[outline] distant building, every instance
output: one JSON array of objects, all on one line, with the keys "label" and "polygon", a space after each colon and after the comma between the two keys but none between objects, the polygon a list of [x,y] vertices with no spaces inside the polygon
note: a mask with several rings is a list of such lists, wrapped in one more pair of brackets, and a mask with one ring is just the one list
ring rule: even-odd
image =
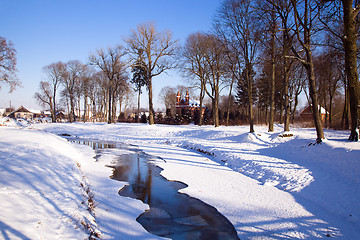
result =
[{"label": "distant building", "polygon": [[66,122],[68,119],[68,117],[64,112],[60,111],[56,113],[56,121],[59,122]]},{"label": "distant building", "polygon": [[[176,111],[177,113],[181,113],[184,110],[190,110],[192,114],[193,114],[196,109],[199,109],[200,111],[200,104],[198,101],[190,100],[189,93],[187,90],[186,94],[185,99],[181,99],[180,92],[178,91],[176,98],[176,105],[175,103]],[[205,110],[205,106],[203,106],[202,111],[203,114]]]},{"label": "distant building", "polygon": [[29,110],[22,106],[20,107],[14,111],[9,114],[9,117],[12,118],[16,119],[19,118],[23,118],[27,120],[32,120],[34,117],[34,113],[29,111]]},{"label": "distant building", "polygon": [[3,116],[9,116],[14,110],[15,112],[15,109],[11,107],[9,108],[5,108],[5,110],[3,114]]},{"label": "distant building", "polygon": [[33,118],[37,118],[42,117],[42,112],[40,110],[36,109],[29,109],[29,111],[33,113]]},{"label": "distant building", "polygon": [[[313,120],[312,109],[310,105],[309,104],[300,114],[300,119],[303,121],[311,121]],[[323,107],[319,106],[320,109],[321,119],[322,122],[325,122],[326,114],[329,115],[325,109]]]}]

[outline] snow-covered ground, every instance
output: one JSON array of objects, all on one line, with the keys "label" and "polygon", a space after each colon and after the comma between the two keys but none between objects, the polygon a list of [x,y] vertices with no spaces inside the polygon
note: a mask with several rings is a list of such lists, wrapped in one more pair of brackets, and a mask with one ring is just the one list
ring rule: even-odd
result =
[{"label": "snow-covered ground", "polygon": [[[134,144],[147,153],[163,158],[166,161],[157,161],[158,165],[163,168],[162,175],[169,179],[185,182],[189,187],[180,190],[215,207],[232,222],[241,239],[309,239],[333,237],[337,239],[357,239],[360,235],[360,143],[347,142],[348,132],[343,131],[325,131],[326,138],[321,145],[312,145],[316,136],[314,129],[293,128],[290,137],[280,137],[283,133],[281,126],[277,126],[274,133],[268,133],[266,126],[255,126],[256,133],[248,134],[248,126],[229,127],[195,126],[178,126],[135,124],[121,124],[85,123],[63,124],[35,124],[22,129],[0,127],[0,154],[1,158],[0,201],[6,205],[1,204],[0,229],[0,238],[6,234],[23,239],[22,235],[32,239],[47,239],[51,235],[55,238],[66,239],[69,234],[77,234],[75,238],[80,239],[85,233],[75,219],[84,219],[90,223],[93,229],[100,232],[103,239],[142,239],[159,238],[147,233],[135,220],[148,206],[138,201],[121,197],[116,193],[125,183],[114,181],[108,178],[112,170],[104,166],[113,160],[104,156],[98,161],[93,160],[94,152],[90,147],[67,142],[60,137],[51,134],[69,134],[76,137],[123,142]],[[96,222],[86,210],[86,204],[80,204],[86,197],[79,186],[83,181],[88,183],[94,195]]]}]

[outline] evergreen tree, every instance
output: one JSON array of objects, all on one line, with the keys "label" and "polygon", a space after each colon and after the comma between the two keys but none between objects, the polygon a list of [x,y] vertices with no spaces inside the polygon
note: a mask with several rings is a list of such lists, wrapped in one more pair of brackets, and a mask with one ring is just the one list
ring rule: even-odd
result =
[{"label": "evergreen tree", "polygon": [[141,123],[147,123],[147,117],[145,113],[141,116]]},{"label": "evergreen tree", "polygon": [[[242,81],[238,81],[237,84],[235,91],[236,91],[235,100],[236,100],[236,104],[241,105],[248,105],[249,103],[249,98],[247,88],[248,90],[248,81],[245,81],[246,77],[246,70],[245,68],[242,72]],[[252,93],[252,99],[254,103],[256,99],[256,91],[253,90]],[[251,70],[251,78],[252,80],[255,75],[255,70],[254,72],[252,68]]]},{"label": "evergreen tree", "polygon": [[138,61],[132,68],[131,73],[132,71],[133,76],[131,80],[129,81],[135,85],[134,89],[137,93],[138,91],[138,109],[137,114],[135,118],[137,121],[138,123],[139,119],[140,105],[140,100],[141,92],[142,94],[141,88],[147,84],[147,70],[143,62],[142,61]]}]

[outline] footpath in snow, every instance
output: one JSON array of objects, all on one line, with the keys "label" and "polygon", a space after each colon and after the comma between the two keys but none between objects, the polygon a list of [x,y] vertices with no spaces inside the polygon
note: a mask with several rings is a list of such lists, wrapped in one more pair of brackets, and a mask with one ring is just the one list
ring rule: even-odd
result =
[{"label": "footpath in snow", "polygon": [[[45,124],[33,125],[24,130],[0,128],[2,149],[1,158],[10,158],[21,153],[23,148],[30,153],[20,158],[13,168],[20,168],[20,161],[35,161],[31,153],[56,152],[55,156],[65,150],[68,161],[61,162],[69,167],[77,162],[81,169],[71,173],[78,178],[78,183],[82,181],[81,174],[85,175],[94,193],[96,222],[94,225],[104,239],[113,239],[117,236],[136,239],[159,238],[147,233],[135,220],[148,206],[138,201],[129,199],[125,200],[116,193],[125,183],[117,182],[108,178],[112,171],[104,166],[113,160],[103,157],[100,161],[93,160],[94,151],[89,147],[69,143],[57,136],[46,133],[63,134],[84,138],[121,142],[134,144],[147,153],[162,158],[167,161],[157,163],[163,170],[162,175],[169,179],[185,182],[189,187],[179,190],[200,199],[216,208],[233,223],[241,239],[308,239],[334,237],[338,239],[357,239],[360,233],[360,208],[358,203],[360,199],[359,179],[360,175],[360,144],[346,141],[348,133],[340,131],[326,131],[326,140],[320,145],[311,145],[315,140],[315,131],[311,129],[292,129],[293,137],[280,137],[282,131],[279,126],[274,133],[268,133],[266,127],[257,126],[254,134],[248,134],[248,127],[177,126],[136,124],[76,124]],[[10,189],[11,181],[0,180],[1,200],[6,200],[17,188]],[[1,221],[14,233],[18,232],[23,233],[14,220],[9,221],[4,217]],[[81,202],[83,197],[79,190],[78,184],[73,184],[73,189],[66,188],[71,194],[79,194],[72,202]],[[41,137],[36,146],[31,143],[35,141],[31,136],[23,140],[22,133]],[[3,137],[8,135],[8,131],[15,131],[13,142]],[[63,144],[55,144],[50,150],[48,137]],[[36,184],[25,186],[22,179],[20,189],[33,189]],[[30,233],[35,233],[33,222],[27,219]],[[87,216],[79,206],[72,206],[79,212],[79,216]],[[37,168],[43,168],[41,163],[50,157],[40,157]],[[120,204],[113,202],[114,197],[121,199]],[[59,208],[69,205],[59,201]],[[27,166],[23,171],[25,175],[31,168]],[[6,164],[8,168],[13,164],[10,160]],[[20,142],[17,138],[23,141],[22,148],[18,146]],[[2,172],[7,170],[1,162]],[[42,215],[48,214],[45,208]],[[47,184],[39,189],[46,189]],[[22,202],[18,196],[17,201]],[[60,210],[59,215],[65,211]],[[46,131],[40,132],[34,129]]]}]

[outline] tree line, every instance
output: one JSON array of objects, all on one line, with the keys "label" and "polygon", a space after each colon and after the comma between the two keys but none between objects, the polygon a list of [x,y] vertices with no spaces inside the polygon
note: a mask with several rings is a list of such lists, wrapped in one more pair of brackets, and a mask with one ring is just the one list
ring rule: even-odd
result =
[{"label": "tree line", "polygon": [[235,83],[236,101],[241,107],[246,106],[250,132],[254,132],[254,106],[269,112],[268,116],[269,132],[273,131],[274,121],[274,115],[277,107],[284,121],[284,131],[289,131],[290,118],[294,115],[298,101],[299,94],[304,90],[312,110],[313,120],[317,134],[317,142],[320,143],[324,137],[320,111],[321,105],[330,110],[329,119],[331,125],[332,109],[335,94],[342,88],[345,94],[344,115],[345,119],[350,111],[351,120],[349,140],[358,141],[359,83],[357,69],[357,52],[358,14],[360,7],[359,1],[344,0],[340,1],[312,0],[269,0],[261,1],[239,0],[226,0],[221,3],[213,22],[213,31],[206,33],[199,32],[191,34],[180,51],[182,57],[181,65],[186,76],[192,79],[194,84],[200,91],[200,103],[206,93],[212,101],[213,122],[215,126],[219,126],[218,104],[221,90],[228,86],[230,96]]},{"label": "tree line", "polygon": [[[58,92],[61,88],[60,97],[69,110],[70,121],[75,121],[75,111],[83,104],[83,121],[88,120],[87,109],[90,107],[95,116],[110,123],[114,122],[117,105],[127,105],[134,90],[138,95],[138,105],[143,87],[147,89],[149,101],[149,123],[154,124],[155,113],[153,103],[152,81],[159,75],[171,69],[178,69],[198,92],[201,109],[206,95],[211,102],[210,113],[215,128],[220,125],[219,102],[226,89],[227,100],[226,123],[227,125],[231,115],[230,106],[235,102],[247,119],[250,132],[254,132],[254,110],[264,113],[269,131],[273,131],[276,114],[280,115],[280,122],[284,122],[284,131],[289,131],[290,121],[294,118],[300,93],[305,93],[312,111],[313,119],[317,134],[317,142],[320,143],[324,137],[320,106],[324,106],[329,112],[328,120],[331,127],[334,101],[341,91],[344,95],[342,121],[352,129],[348,140],[358,141],[359,99],[359,85],[357,59],[358,23],[359,1],[350,0],[223,0],[215,14],[211,31],[207,32],[197,32],[190,34],[182,45],[174,39],[170,31],[158,31],[153,23],[140,24],[125,40],[124,45],[98,50],[90,55],[87,63],[75,61],[53,63],[43,68],[48,79],[41,82],[36,98],[51,109],[53,119],[56,119]],[[198,124],[203,124],[203,117],[200,113]],[[9,77],[3,74],[3,80],[8,81]],[[7,43],[8,48],[13,49],[12,43]],[[20,84],[16,80],[13,85]]]}]

